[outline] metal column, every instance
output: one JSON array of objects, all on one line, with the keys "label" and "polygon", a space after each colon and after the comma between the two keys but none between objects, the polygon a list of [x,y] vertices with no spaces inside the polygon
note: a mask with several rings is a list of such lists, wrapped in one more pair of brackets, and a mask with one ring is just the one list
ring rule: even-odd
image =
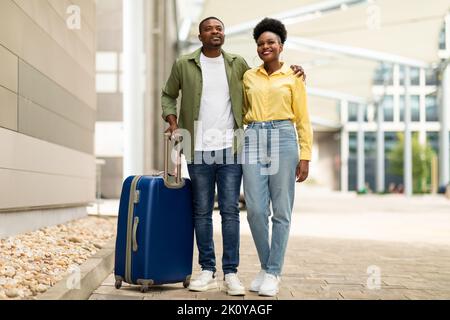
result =
[{"label": "metal column", "polygon": [[413,192],[412,171],[412,148],[411,125],[411,110],[410,87],[410,67],[405,65],[405,91],[404,122],[405,126],[404,137],[404,192],[405,196],[412,196]]},{"label": "metal column", "polygon": [[340,103],[341,122],[342,124],[340,140],[340,169],[341,179],[340,177],[341,183],[341,192],[348,192],[348,171],[349,149],[349,133],[346,126],[348,118],[348,101],[342,100]]},{"label": "metal column", "polygon": [[385,144],[383,124],[384,118],[384,114],[383,105],[379,102],[376,107],[377,107],[377,133],[376,139],[377,147],[376,182],[376,191],[379,193],[383,193],[385,190]]},{"label": "metal column", "polygon": [[357,144],[357,192],[361,191],[365,189],[365,153],[364,130],[363,126],[364,122],[364,117],[365,105],[360,104],[358,107],[357,121],[358,121]]},{"label": "metal column", "polygon": [[448,63],[443,72],[442,83],[442,101],[440,111],[440,123],[441,127],[440,134],[439,165],[439,186],[446,186],[450,181],[449,169],[450,164],[449,149],[449,124],[450,96],[450,66]]},{"label": "metal column", "polygon": [[124,147],[123,172],[124,177],[132,175],[143,174],[144,168],[144,104],[143,85],[142,81],[144,70],[143,63],[144,41],[143,15],[144,9],[143,0],[123,0],[123,59],[124,63],[123,78],[123,113]]}]

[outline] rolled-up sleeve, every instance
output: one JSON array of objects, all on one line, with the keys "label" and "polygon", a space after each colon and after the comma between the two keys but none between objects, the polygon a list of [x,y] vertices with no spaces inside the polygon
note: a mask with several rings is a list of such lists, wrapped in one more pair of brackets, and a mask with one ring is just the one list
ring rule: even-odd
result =
[{"label": "rolled-up sleeve", "polygon": [[179,65],[178,61],[173,64],[172,68],[171,73],[167,81],[165,86],[162,91],[161,101],[162,107],[162,117],[165,121],[168,115],[173,115],[177,116],[177,99],[179,96],[181,86]]},{"label": "rolled-up sleeve", "polygon": [[300,148],[300,155],[299,153],[300,160],[306,160],[310,161],[312,157],[313,132],[308,109],[306,85],[300,78],[296,78],[295,85],[292,89],[292,95],[293,101],[292,105],[295,117],[295,123],[298,136],[298,141]]}]

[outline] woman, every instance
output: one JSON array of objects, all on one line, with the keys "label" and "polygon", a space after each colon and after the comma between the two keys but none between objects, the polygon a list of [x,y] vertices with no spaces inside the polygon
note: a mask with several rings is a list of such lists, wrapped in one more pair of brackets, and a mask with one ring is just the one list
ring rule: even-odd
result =
[{"label": "woman", "polygon": [[[312,131],[308,113],[305,84],[300,78],[296,77],[291,69],[279,59],[287,36],[286,27],[278,20],[266,18],[254,28],[254,38],[257,44],[257,52],[263,63],[260,67],[248,71],[244,76],[245,103],[244,112],[244,123],[248,125],[245,136],[245,146],[243,157],[244,190],[248,212],[248,220],[261,264],[261,270],[251,284],[250,290],[265,296],[275,296],[279,290],[279,285],[289,234],[295,191],[295,182],[303,182],[308,175],[312,143]],[[269,229],[270,203],[272,203],[273,214],[272,219],[272,238],[269,244]]]}]

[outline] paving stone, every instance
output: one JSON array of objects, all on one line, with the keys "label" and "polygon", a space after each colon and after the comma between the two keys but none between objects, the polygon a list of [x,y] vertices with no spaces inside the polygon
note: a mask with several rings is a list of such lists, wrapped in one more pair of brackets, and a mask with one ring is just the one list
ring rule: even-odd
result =
[{"label": "paving stone", "polygon": [[345,290],[343,290],[338,292],[343,297],[343,299],[350,300],[380,300],[380,296],[376,294],[370,293],[365,292],[365,293],[359,290],[353,290],[349,291]]},{"label": "paving stone", "polygon": [[[386,300],[427,299],[450,299],[450,248],[450,240],[447,245],[414,241],[395,241],[391,239],[373,240],[358,238],[334,238],[322,235],[314,237],[292,232],[290,236],[279,293],[277,297],[261,297],[256,293],[249,292],[243,297],[229,297],[223,290],[223,274],[221,270],[222,244],[220,224],[216,221],[214,238],[216,247],[217,275],[219,290],[202,293],[193,293],[183,289],[163,286],[144,295],[137,291],[120,290],[120,294],[148,299],[210,299],[221,300],[236,299],[253,300],[296,299],[300,300],[313,299],[368,299],[373,300],[382,299]],[[428,218],[428,212],[420,212],[407,201],[396,202],[393,198],[368,198],[369,203],[364,202],[359,198],[352,199],[352,205],[342,202],[337,204],[332,201],[321,200],[311,205],[309,214],[316,214],[319,220],[321,214],[349,217],[343,207],[356,214],[363,210],[380,210],[380,219],[399,219],[399,215],[414,213]],[[251,282],[261,268],[251,235],[247,233],[241,233],[239,277],[247,289]],[[367,273],[369,266],[376,266],[380,268],[381,286],[380,290],[370,290],[367,285],[371,275]],[[110,277],[104,282],[101,290],[95,293],[116,296],[117,292],[104,289],[113,287],[114,278]],[[198,262],[198,253],[194,245],[194,278],[201,271]],[[293,217],[302,223],[302,211],[294,213]],[[326,220],[321,220],[321,226],[330,228]],[[246,224],[245,211],[241,216],[241,222]],[[384,210],[380,209],[379,201],[383,202]],[[315,206],[324,208],[323,212]],[[221,217],[215,212],[216,219]],[[293,231],[299,226],[293,225]],[[367,221],[369,226],[373,221]]]},{"label": "paving stone", "polygon": [[91,300],[143,300],[144,297],[133,296],[117,295],[108,295],[98,294],[94,294],[88,299]]},{"label": "paving stone", "polygon": [[245,296],[244,295],[244,300],[275,300],[278,298],[274,297],[269,297],[259,296],[258,293],[251,292],[247,292]]},{"label": "paving stone", "polygon": [[[131,296],[135,296],[142,297],[144,294],[140,292],[140,288],[141,287],[137,286],[124,287],[118,290],[111,286],[104,286],[102,285],[94,291],[94,294],[107,295],[116,295]],[[148,292],[151,292],[151,288],[150,291]]]},{"label": "paving stone", "polygon": [[230,296],[224,291],[210,291],[208,292],[201,292],[197,293],[197,299],[202,300],[244,300],[244,296]]}]

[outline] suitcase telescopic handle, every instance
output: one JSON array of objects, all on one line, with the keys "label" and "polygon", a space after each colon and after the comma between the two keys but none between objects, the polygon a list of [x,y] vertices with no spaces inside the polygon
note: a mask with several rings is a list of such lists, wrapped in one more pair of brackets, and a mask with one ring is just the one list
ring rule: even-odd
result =
[{"label": "suitcase telescopic handle", "polygon": [[181,176],[181,144],[176,149],[177,153],[176,168],[175,177],[170,176],[168,172],[169,168],[169,162],[171,149],[170,146],[170,142],[172,139],[175,143],[175,145],[182,143],[182,137],[183,136],[169,133],[165,133],[164,137],[165,141],[164,160],[164,172],[163,176],[165,185],[170,188],[182,188],[184,185],[184,180]]}]

